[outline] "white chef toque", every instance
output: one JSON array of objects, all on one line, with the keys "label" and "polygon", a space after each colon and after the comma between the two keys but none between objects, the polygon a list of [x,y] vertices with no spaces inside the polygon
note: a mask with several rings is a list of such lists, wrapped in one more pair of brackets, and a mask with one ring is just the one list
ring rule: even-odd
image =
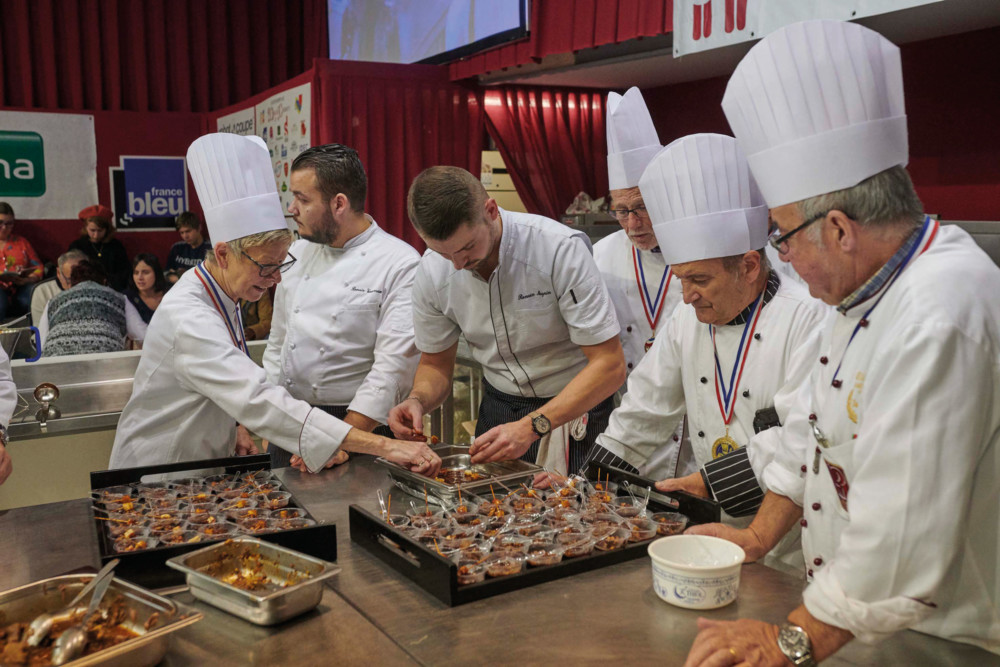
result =
[{"label": "white chef toque", "polygon": [[204,212],[209,235],[213,243],[226,242],[254,234],[287,228],[274,176],[270,155],[265,143],[258,136],[246,137],[229,133],[217,133],[203,136],[194,141],[187,151],[187,165]]},{"label": "white chef toque", "polygon": [[862,181],[885,170],[908,162],[908,139],[899,48],[874,31],[854,23],[814,19],[786,26],[765,37],[748,52],[731,76],[721,104],[734,134],[746,153],[752,171],[769,206],[775,207],[855,186]]},{"label": "white chef toque", "polygon": [[639,182],[640,191],[653,225],[653,230],[666,262],[670,265],[742,254],[765,247],[768,233],[768,209],[749,169],[746,158],[735,138],[717,134],[695,134],[676,140],[658,152],[645,170]]},{"label": "white chef toque", "polygon": [[606,129],[607,133],[609,190],[616,190],[636,187],[644,169],[655,154],[662,148],[655,128],[639,88],[632,87],[623,96],[613,92],[608,95]]}]

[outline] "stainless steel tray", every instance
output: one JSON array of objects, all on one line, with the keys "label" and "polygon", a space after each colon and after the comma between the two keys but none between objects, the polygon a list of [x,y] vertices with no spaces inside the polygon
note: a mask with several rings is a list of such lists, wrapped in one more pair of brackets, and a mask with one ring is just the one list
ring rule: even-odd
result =
[{"label": "stainless steel tray", "polygon": [[[158,664],[167,652],[168,634],[201,620],[203,615],[175,602],[120,579],[114,579],[103,602],[102,607],[114,601],[116,595],[124,600],[127,609],[126,620],[121,624],[139,636],[98,652],[80,658],[68,664],[78,667],[94,665],[130,667],[143,667]],[[42,580],[0,593],[0,623],[29,622],[41,613],[61,610],[93,577],[93,573],[78,575],[64,575]],[[156,619],[150,620],[156,614]]]},{"label": "stainless steel tray", "polygon": [[[323,595],[323,581],[339,573],[341,568],[333,563],[312,557],[279,545],[247,537],[229,540],[166,560],[167,566],[185,573],[188,586],[194,597],[257,625],[275,625],[317,607]],[[249,591],[238,588],[206,572],[209,566],[222,561],[227,572],[236,570],[240,556],[247,553],[260,555],[264,561],[263,571],[272,582],[260,591]]]},{"label": "stainless steel tray", "polygon": [[[515,460],[478,464],[471,464],[469,453],[469,447],[449,444],[440,444],[431,448],[442,458],[442,469],[468,470],[483,475],[481,480],[461,483],[462,492],[480,495],[490,494],[490,484],[494,485],[494,490],[500,492],[503,488],[497,486],[498,481],[511,489],[524,483],[530,486],[534,476],[544,470],[540,466],[520,460]],[[429,495],[446,504],[455,504],[458,499],[458,485],[444,483],[413,472],[399,465],[382,458],[377,458],[376,463],[386,468],[396,486],[419,497],[423,496],[425,487]]]}]

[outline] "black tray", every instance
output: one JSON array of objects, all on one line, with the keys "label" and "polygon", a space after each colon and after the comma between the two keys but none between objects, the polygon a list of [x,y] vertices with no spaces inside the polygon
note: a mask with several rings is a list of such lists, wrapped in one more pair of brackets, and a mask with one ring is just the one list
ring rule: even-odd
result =
[{"label": "black tray", "polygon": [[[648,546],[652,539],[636,543],[628,543],[621,549],[565,559],[558,564],[528,568],[520,574],[459,586],[457,576],[457,564],[394,529],[378,516],[356,505],[350,505],[349,512],[351,540],[370,553],[417,584],[431,595],[451,607],[500,594],[646,556]],[[648,508],[654,512],[680,511],[687,516],[692,524],[718,521],[719,511],[718,504],[683,492],[663,494],[669,496],[677,506],[667,505],[651,498]],[[643,487],[652,485],[651,481],[601,464],[600,469],[602,481],[609,473],[612,483],[627,479],[632,483]],[[630,477],[616,477],[617,472]],[[598,470],[594,467],[594,480]]]},{"label": "black tray", "polygon": [[702,498],[683,491],[660,492],[655,490],[655,481],[606,464],[591,462],[581,473],[591,480],[610,478],[611,482],[619,484],[619,496],[625,494],[622,484],[625,480],[638,489],[651,488],[650,505],[654,502],[667,508],[661,511],[675,511],[686,515],[690,520],[690,524],[717,523],[721,521],[721,505],[716,501]]},{"label": "black tray", "polygon": [[[91,515],[95,530],[102,565],[116,557],[121,561],[115,571],[117,576],[147,588],[153,589],[181,585],[185,580],[184,574],[165,565],[167,559],[202,548],[213,541],[207,539],[197,543],[154,548],[139,552],[117,553],[101,522],[97,520],[91,504]],[[91,490],[140,482],[143,477],[149,475],[224,468],[227,474],[269,470],[271,466],[269,455],[233,457],[94,472],[90,473]],[[336,524],[318,524],[314,526],[271,533],[254,534],[260,539],[329,561],[337,561]],[[315,519],[292,495],[288,506],[303,509],[307,517]]]}]

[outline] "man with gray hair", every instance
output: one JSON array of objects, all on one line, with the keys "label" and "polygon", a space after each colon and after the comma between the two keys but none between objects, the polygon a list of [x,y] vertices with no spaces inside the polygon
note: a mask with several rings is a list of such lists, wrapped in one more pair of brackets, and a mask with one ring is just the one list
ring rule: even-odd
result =
[{"label": "man with gray hair", "polygon": [[[964,230],[926,217],[904,165],[909,160],[900,50],[877,33],[851,22],[809,21],[778,29],[753,47],[733,73],[722,106],[778,225],[770,242],[806,281],[812,294],[837,308],[828,318],[812,368],[783,431],[783,448],[763,473],[769,491],[752,525],[744,531],[718,525],[695,527],[688,532],[713,534],[738,542],[752,561],[768,550],[792,524],[801,524],[808,583],[800,606],[790,612],[782,626],[746,619],[734,622],[702,621],[686,665],[781,664],[810,665],[829,657],[854,638],[872,644],[906,628],[1000,653],[1000,557],[1000,400],[1000,271]],[[984,665],[991,656],[968,659]]]},{"label": "man with gray hair", "polygon": [[38,284],[32,292],[31,307],[31,313],[32,323],[36,326],[40,323],[46,306],[51,299],[62,291],[70,287],[69,278],[73,267],[80,261],[87,258],[86,254],[79,250],[74,249],[60,255],[57,261],[56,276]]}]

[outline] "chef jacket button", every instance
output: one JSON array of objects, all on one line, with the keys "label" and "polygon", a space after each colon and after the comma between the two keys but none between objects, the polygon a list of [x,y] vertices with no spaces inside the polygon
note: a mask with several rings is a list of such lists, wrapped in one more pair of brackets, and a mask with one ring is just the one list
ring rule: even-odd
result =
[{"label": "chef jacket button", "polygon": [[705,437],[704,431],[699,431],[698,433],[698,437],[702,438]]},{"label": "chef jacket button", "polygon": [[744,398],[748,398],[750,397],[750,393],[749,390],[744,390],[742,394]]},{"label": "chef jacket button", "polygon": [[821,510],[821,504],[818,502],[816,502],[812,504],[812,510],[817,511]]},{"label": "chef jacket button", "polygon": [[323,354],[325,353],[325,348],[323,347],[322,346],[319,350],[320,353]]},{"label": "chef jacket button", "polygon": [[628,369],[632,369],[633,368],[633,364],[631,362],[627,364]]},{"label": "chef jacket button", "polygon": [[807,576],[809,577],[813,577],[813,570],[811,569],[810,568],[807,572]]},{"label": "chef jacket button", "polygon": [[344,287],[348,287],[349,286],[349,282],[345,282],[344,285]]},{"label": "chef jacket button", "polygon": [[300,308],[298,307],[297,306],[294,310],[294,314],[295,312],[296,314],[300,312]]},{"label": "chef jacket button", "polygon": [[700,378],[700,382],[704,384],[707,383],[707,378],[703,376],[703,377]]},{"label": "chef jacket button", "polygon": [[295,343],[291,343],[289,347],[294,350],[296,348],[296,344]]},{"label": "chef jacket button", "polygon": [[862,318],[859,323],[859,326],[863,327],[867,327],[869,325],[869,321],[865,318]]},{"label": "chef jacket button", "polygon": [[761,337],[760,333],[755,333],[754,335],[754,339],[759,341],[760,339],[761,341]]},{"label": "chef jacket button", "polygon": [[677,442],[679,441],[679,436],[677,436],[676,434],[672,436],[674,441]]},{"label": "chef jacket button", "polygon": [[826,356],[821,356],[819,360],[821,364],[826,365],[828,362],[828,357]]},{"label": "chef jacket button", "polygon": [[803,518],[803,519],[800,520],[800,525],[802,528],[806,528],[808,524],[807,520]]},{"label": "chef jacket button", "polygon": [[307,274],[303,279],[304,281],[308,281],[309,280],[309,276]]},{"label": "chef jacket button", "polygon": [[838,379],[834,379],[831,383],[831,384],[833,388],[837,388],[839,389],[842,385],[842,380]]},{"label": "chef jacket button", "polygon": [[824,560],[820,557],[816,557],[813,561],[814,565],[818,567],[822,565]]},{"label": "chef jacket button", "polygon": [[803,464],[800,469],[802,473],[806,473],[807,471],[807,466]]},{"label": "chef jacket button", "polygon": [[631,326],[627,326],[626,329],[627,332],[630,333],[632,332],[632,328]]},{"label": "chef jacket button", "polygon": [[811,421],[815,421],[817,420],[817,416],[815,413],[811,413],[808,417],[808,420]]}]

